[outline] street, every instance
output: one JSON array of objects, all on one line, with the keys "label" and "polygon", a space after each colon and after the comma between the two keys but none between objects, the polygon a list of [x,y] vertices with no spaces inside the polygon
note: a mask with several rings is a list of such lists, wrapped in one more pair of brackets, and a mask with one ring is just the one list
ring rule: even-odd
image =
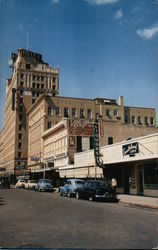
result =
[{"label": "street", "polygon": [[78,200],[75,198],[60,197],[58,193],[48,193],[22,190],[12,189],[0,189],[0,247],[10,248],[12,247],[16,248],[20,247],[27,248],[34,248],[38,247],[45,248],[78,248],[101,249],[128,249],[151,249],[157,247],[158,233],[158,215],[157,211],[153,210],[135,207],[125,206],[118,203],[102,202],[90,202],[86,200]]}]

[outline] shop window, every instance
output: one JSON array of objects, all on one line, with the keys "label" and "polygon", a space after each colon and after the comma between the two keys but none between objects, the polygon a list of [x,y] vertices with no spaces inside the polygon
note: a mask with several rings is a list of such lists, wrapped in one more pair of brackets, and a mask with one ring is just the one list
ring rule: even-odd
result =
[{"label": "shop window", "polygon": [[108,137],[108,145],[114,144],[113,143],[113,138],[112,137]]},{"label": "shop window", "polygon": [[158,164],[154,163],[147,163],[149,164],[144,164],[144,188],[155,189],[155,188],[158,189]]}]

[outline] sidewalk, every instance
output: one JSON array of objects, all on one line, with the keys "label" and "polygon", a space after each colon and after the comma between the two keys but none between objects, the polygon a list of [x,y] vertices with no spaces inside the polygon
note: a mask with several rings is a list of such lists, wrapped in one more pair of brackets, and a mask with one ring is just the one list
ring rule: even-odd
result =
[{"label": "sidewalk", "polygon": [[119,203],[122,203],[130,205],[134,205],[147,208],[158,209],[158,198],[150,197],[140,196],[130,195],[122,194],[118,194],[117,197],[119,201]]}]

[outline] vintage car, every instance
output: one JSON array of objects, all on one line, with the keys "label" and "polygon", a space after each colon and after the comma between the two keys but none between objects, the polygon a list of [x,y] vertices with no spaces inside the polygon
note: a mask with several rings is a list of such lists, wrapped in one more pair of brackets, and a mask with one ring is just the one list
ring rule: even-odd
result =
[{"label": "vintage car", "polygon": [[68,179],[65,184],[65,185],[59,187],[59,192],[61,196],[63,195],[67,195],[68,197],[75,196],[76,192],[76,190],[80,188],[84,185],[85,181],[80,179]]},{"label": "vintage car", "polygon": [[16,184],[15,187],[16,188],[25,188],[26,181],[27,180],[19,179]]},{"label": "vintage car", "polygon": [[44,191],[48,191],[52,192],[53,190],[53,188],[52,181],[48,179],[40,179],[36,185],[35,187],[35,191],[40,191],[38,192]]},{"label": "vintage car", "polygon": [[35,180],[28,180],[26,184],[25,185],[25,189],[29,190],[33,189],[31,190],[35,189],[36,185],[37,185],[37,181]]},{"label": "vintage car", "polygon": [[76,198],[78,199],[82,198],[85,199],[89,199],[89,201],[97,200],[100,199],[104,200],[108,199],[112,200],[116,200],[116,194],[114,194],[113,190],[109,184],[103,181],[97,180],[88,180],[90,181],[86,181],[84,185],[76,190]]}]

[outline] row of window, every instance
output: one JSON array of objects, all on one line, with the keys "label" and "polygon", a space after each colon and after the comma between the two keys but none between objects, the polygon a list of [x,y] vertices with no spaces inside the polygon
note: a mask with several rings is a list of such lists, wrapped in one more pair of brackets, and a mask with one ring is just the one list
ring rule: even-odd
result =
[{"label": "row of window", "polygon": [[[52,89],[53,87],[54,86],[55,86],[57,82],[57,78],[55,77],[47,77],[43,76],[35,75],[26,74],[25,77],[25,86],[27,87],[31,87],[31,83],[32,83],[32,87],[35,88],[44,88],[44,80],[46,83],[46,88]],[[20,84],[20,87],[24,87],[24,74],[17,74],[17,81],[18,87]]]},{"label": "row of window", "polygon": [[[64,107],[64,117],[69,117],[70,115],[70,109],[66,107]],[[76,108],[72,108],[71,111],[71,115],[73,118],[77,117],[77,110]],[[55,114],[56,116],[60,116],[61,114],[61,109],[60,107],[56,107]],[[80,115],[79,113],[80,118],[85,118],[85,111],[84,109],[80,109]],[[87,109],[87,118],[92,118],[92,111],[91,109]],[[51,107],[48,107],[48,109],[47,114],[49,115],[53,115],[53,111],[52,111]]]},{"label": "row of window", "polygon": [[[131,122],[132,124],[136,124],[136,120],[137,120],[137,124],[140,125],[142,125],[143,122],[147,127],[150,123],[150,125],[154,125],[154,119],[155,118],[151,117],[150,118],[146,116],[143,118],[144,117],[138,116],[139,117],[131,116]],[[129,123],[130,122],[128,117],[129,116],[125,117],[125,123]],[[143,121],[144,118],[144,122]]]}]

